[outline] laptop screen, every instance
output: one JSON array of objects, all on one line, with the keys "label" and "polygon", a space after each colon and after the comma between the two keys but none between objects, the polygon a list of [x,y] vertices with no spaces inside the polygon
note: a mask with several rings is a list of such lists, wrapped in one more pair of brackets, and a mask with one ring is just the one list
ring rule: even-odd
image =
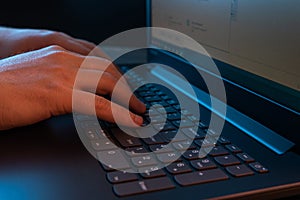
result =
[{"label": "laptop screen", "polygon": [[[193,38],[203,46],[213,59],[223,64],[217,65],[224,68],[222,76],[239,85],[271,100],[286,108],[299,112],[300,108],[300,32],[300,18],[299,14],[300,6],[300,1],[288,0],[284,1],[280,0],[267,0],[263,1],[257,0],[250,1],[228,0],[218,1],[220,0],[173,0],[169,1],[151,0],[151,26],[168,28],[179,31]],[[177,45],[179,41],[173,41],[169,38],[164,38],[163,35],[156,34],[151,36],[156,40],[163,41],[164,45],[169,44],[171,48]]]}]

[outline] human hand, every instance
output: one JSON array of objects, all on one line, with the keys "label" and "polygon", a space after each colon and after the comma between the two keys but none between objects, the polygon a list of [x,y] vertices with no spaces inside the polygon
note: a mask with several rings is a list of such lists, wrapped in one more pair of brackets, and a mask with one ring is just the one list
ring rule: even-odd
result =
[{"label": "human hand", "polygon": [[[116,109],[123,120],[123,125],[128,126],[132,126],[131,120],[129,119],[128,110],[121,106],[125,104],[124,100],[127,94],[132,94],[129,87],[124,81],[118,93],[117,102],[111,102],[100,95],[111,95],[117,81],[121,76],[119,72],[109,60],[103,58],[92,56],[84,56],[80,54],[68,51],[61,47],[55,45],[52,46],[14,56],[0,60],[0,97],[1,95],[0,108],[1,112],[0,117],[0,130],[32,124],[49,118],[55,116],[72,112],[72,95],[74,83],[78,69],[84,60],[88,60],[86,68],[82,69],[86,77],[81,80],[79,88],[75,88],[76,95],[80,97],[81,105],[81,110],[75,110],[79,112],[85,112],[89,106],[86,99],[93,99],[97,117],[110,122],[114,122],[112,111],[112,106]],[[145,112],[145,105],[138,100],[135,96],[131,96],[129,104],[131,117],[137,125],[141,125],[143,121],[141,117],[133,113],[141,114]],[[89,89],[95,87],[89,83],[90,77],[98,76],[102,75],[97,87],[96,94],[89,92]],[[105,72],[104,69],[109,64],[111,65]]]},{"label": "human hand", "polygon": [[[89,54],[96,46],[96,45],[90,42],[80,39],[74,38],[64,33],[50,30],[26,29],[0,27],[0,58],[4,58],[18,54],[46,47],[52,45],[57,45],[62,47],[67,50],[80,54],[85,55]],[[96,49],[98,56],[105,57],[105,55],[98,49]]]}]

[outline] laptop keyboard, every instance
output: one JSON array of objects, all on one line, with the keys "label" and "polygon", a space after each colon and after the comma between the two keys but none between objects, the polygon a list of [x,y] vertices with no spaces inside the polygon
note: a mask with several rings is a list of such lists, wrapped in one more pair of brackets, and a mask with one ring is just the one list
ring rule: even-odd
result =
[{"label": "laptop keyboard", "polygon": [[[144,117],[145,124],[150,123],[149,111],[153,117],[151,123],[155,129],[160,130],[156,135],[148,138],[141,138],[133,137],[125,133],[116,125],[103,122],[101,124],[103,131],[97,131],[93,129],[93,125],[88,123],[88,120],[84,124],[87,131],[87,135],[91,142],[93,148],[98,152],[98,156],[105,156],[112,161],[112,166],[101,165],[106,172],[107,179],[112,185],[114,193],[118,196],[128,196],[180,187],[226,180],[260,174],[269,172],[266,168],[243,150],[221,135],[216,143],[208,138],[214,138],[214,132],[208,129],[208,125],[201,121],[196,121],[195,117],[187,110],[181,108],[177,101],[173,99],[169,96],[156,85],[152,84],[146,84],[138,89],[135,93],[137,97],[145,103],[148,109]],[[139,153],[153,152],[162,148],[171,141],[172,139],[172,148],[168,148],[154,156],[139,156]],[[152,104],[161,104],[165,109],[167,113],[167,119],[164,124],[161,115],[162,110],[153,108],[149,109]],[[128,173],[116,170],[113,168],[124,169],[128,169],[133,166],[140,169],[141,173]],[[199,151],[201,147],[204,148],[213,147],[204,158],[199,158]],[[131,85],[144,80],[135,74],[129,74],[134,77],[130,81]],[[112,143],[116,144],[127,151],[123,154],[119,149],[115,149]],[[169,164],[161,169],[156,168],[157,163]],[[199,126],[197,133],[190,127]],[[173,163],[174,157],[183,154]],[[104,135],[110,139],[110,141],[102,139]],[[125,66],[122,71],[128,70]],[[146,167],[151,170],[142,170]],[[176,140],[173,139],[177,133]],[[181,122],[181,129],[178,128]],[[206,137],[207,133],[210,137]]]}]

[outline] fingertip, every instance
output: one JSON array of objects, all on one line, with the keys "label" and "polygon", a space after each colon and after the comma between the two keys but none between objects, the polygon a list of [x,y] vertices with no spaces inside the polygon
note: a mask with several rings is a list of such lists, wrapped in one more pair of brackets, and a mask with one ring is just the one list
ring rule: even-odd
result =
[{"label": "fingertip", "polygon": [[134,122],[139,126],[141,126],[143,123],[143,118],[142,117],[138,115],[134,115],[133,118]]}]

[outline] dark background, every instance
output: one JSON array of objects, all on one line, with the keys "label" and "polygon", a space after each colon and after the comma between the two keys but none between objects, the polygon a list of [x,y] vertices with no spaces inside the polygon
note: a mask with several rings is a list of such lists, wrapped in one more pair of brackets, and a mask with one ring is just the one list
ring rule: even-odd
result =
[{"label": "dark background", "polygon": [[105,39],[117,33],[133,28],[142,27],[146,25],[146,20],[145,13],[146,8],[144,0],[131,0],[127,1],[121,0],[64,0],[39,1],[35,0],[19,1],[8,0],[0,6],[0,25],[4,26],[28,28],[48,29],[62,31],[76,37],[83,38],[98,44]]}]

